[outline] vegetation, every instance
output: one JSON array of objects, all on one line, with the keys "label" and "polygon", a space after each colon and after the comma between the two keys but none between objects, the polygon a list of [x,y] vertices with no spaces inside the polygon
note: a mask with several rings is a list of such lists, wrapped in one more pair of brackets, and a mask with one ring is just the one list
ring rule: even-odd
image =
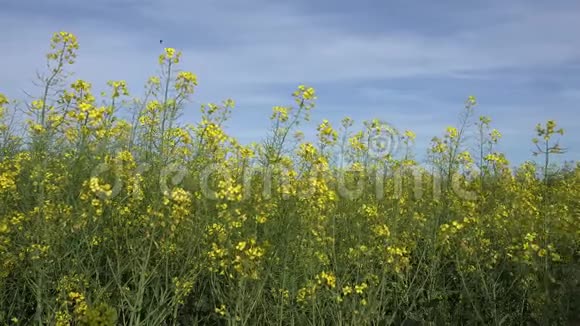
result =
[{"label": "vegetation", "polygon": [[[557,139],[565,132],[552,121],[537,126],[535,144],[542,163],[527,162],[512,170],[505,156],[495,150],[502,136],[487,117],[476,118],[476,99],[469,96],[458,127],[449,127],[443,136],[433,138],[428,164],[421,165],[413,158],[413,131],[398,132],[379,120],[366,121],[358,132],[352,119],[345,118],[337,129],[325,120],[317,128],[317,139],[308,142],[297,129],[315,107],[316,93],[311,87],[301,86],[293,93],[294,105],[273,107],[271,131],[263,143],[243,145],[223,130],[234,104],[232,100],[202,106],[198,123],[186,125],[178,117],[198,86],[195,74],[178,70],[181,53],[168,47],[158,59],[162,74],[148,79],[143,98],[131,99],[125,81],[112,81],[99,106],[88,81],[71,81],[68,70],[75,60],[78,47],[76,36],[64,31],[53,35],[41,94],[24,105],[0,97],[0,323],[12,325],[384,325],[419,324],[432,325],[571,325],[580,314],[580,164],[572,165],[561,171],[551,169],[553,156],[563,153]],[[24,110],[28,118],[19,129],[18,110]]]}]

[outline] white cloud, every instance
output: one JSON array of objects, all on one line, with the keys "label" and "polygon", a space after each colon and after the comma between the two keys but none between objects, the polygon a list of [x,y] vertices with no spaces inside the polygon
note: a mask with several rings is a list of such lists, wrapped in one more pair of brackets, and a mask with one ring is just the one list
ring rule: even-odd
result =
[{"label": "white cloud", "polygon": [[[580,40],[572,31],[580,29],[580,11],[577,5],[563,6],[541,6],[527,2],[491,2],[490,8],[479,13],[474,19],[482,25],[467,24],[466,29],[450,30],[447,35],[426,35],[411,29],[404,31],[389,26],[386,12],[384,33],[367,34],[353,31],[342,23],[345,13],[307,13],[290,3],[277,3],[262,1],[156,1],[110,0],[85,3],[69,0],[41,1],[53,7],[64,6],[84,12],[84,16],[66,20],[67,15],[76,16],[74,11],[58,15],[34,11],[33,7],[21,10],[0,12],[0,40],[3,50],[0,62],[1,79],[0,90],[19,95],[19,90],[29,86],[36,68],[42,68],[50,34],[54,31],[66,29],[79,34],[81,49],[75,76],[93,81],[98,89],[108,80],[127,78],[134,91],[139,91],[147,76],[155,72],[156,57],[163,48],[158,41],[161,37],[167,44],[184,50],[183,68],[198,73],[200,83],[196,102],[219,101],[226,97],[233,97],[245,111],[235,116],[246,121],[232,127],[249,135],[257,135],[267,128],[267,116],[272,105],[290,103],[289,93],[296,84],[356,83],[403,78],[407,79],[428,77],[464,79],[466,83],[497,78],[496,70],[520,70],[532,75],[537,68],[547,69],[577,63],[580,57]],[[340,107],[321,107],[321,114],[341,114],[350,110],[356,118],[385,112],[385,107],[408,105],[410,109],[391,110],[387,113],[402,124],[417,124],[410,129],[434,131],[453,121],[462,103],[451,103],[432,94],[405,92],[395,89],[386,94],[380,89],[349,93],[328,93],[339,101],[353,98],[362,101],[357,110],[347,105]],[[522,105],[512,105],[491,111],[506,113],[512,117],[505,124],[507,133],[519,133],[523,137],[532,126],[528,123],[545,118],[541,106],[534,114]],[[112,22],[109,16],[112,12],[125,19]],[[432,21],[416,21],[423,25],[437,23],[436,12]],[[456,19],[463,21],[470,20],[459,12]],[[556,117],[565,117],[569,113],[555,112]],[[290,88],[283,92],[277,90],[281,86]]]}]

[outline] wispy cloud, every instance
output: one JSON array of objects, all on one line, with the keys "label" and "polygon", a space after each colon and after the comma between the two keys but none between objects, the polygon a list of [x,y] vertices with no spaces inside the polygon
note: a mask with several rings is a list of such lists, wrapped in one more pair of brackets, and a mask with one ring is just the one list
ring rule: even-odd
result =
[{"label": "wispy cloud", "polygon": [[[105,0],[82,3],[70,0],[38,0],[26,2],[10,2],[0,13],[0,40],[3,50],[0,65],[0,90],[20,96],[20,89],[27,88],[36,68],[43,68],[43,55],[51,32],[66,29],[79,35],[81,47],[76,76],[91,80],[100,88],[109,79],[127,79],[136,92],[147,76],[155,73],[156,56],[163,49],[158,40],[184,51],[183,68],[197,73],[201,82],[196,99],[197,103],[232,97],[240,104],[230,130],[250,140],[265,131],[271,105],[290,103],[289,94],[298,83],[313,84],[320,92],[320,107],[315,119],[327,115],[338,121],[343,114],[361,119],[376,115],[390,115],[390,119],[409,128],[431,132],[443,129],[446,124],[453,123],[465,97],[471,94],[480,95],[481,113],[491,113],[508,136],[504,145],[522,160],[527,156],[517,143],[527,142],[535,123],[549,117],[560,121],[571,130],[568,138],[580,139],[575,95],[580,86],[580,78],[569,77],[568,70],[579,71],[580,41],[572,31],[580,29],[580,3],[567,0],[552,5],[536,1],[486,2],[486,6],[455,1],[433,4],[423,4],[404,1],[362,1],[354,9],[352,3],[322,1],[315,4],[304,1],[284,3],[255,0],[242,2],[230,1],[162,1]],[[580,147],[571,152],[572,158],[579,158]],[[432,135],[426,135],[420,140],[425,146]],[[185,119],[195,118],[193,113],[187,113]]]}]

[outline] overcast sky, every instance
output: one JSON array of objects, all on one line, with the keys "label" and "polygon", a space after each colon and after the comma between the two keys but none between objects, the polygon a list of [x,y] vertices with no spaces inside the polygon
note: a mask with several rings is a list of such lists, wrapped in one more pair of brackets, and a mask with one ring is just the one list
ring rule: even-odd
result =
[{"label": "overcast sky", "polygon": [[447,126],[456,124],[465,99],[472,94],[478,98],[477,114],[490,115],[494,126],[504,134],[501,148],[515,164],[530,158],[535,124],[552,118],[568,131],[561,144],[569,148],[566,159],[580,160],[580,1],[538,1],[530,0],[452,1],[368,0],[348,1],[336,0],[308,1],[222,0],[218,1],[182,0],[96,0],[90,1],[56,0],[0,0],[0,91],[14,98],[24,98],[23,90],[38,92],[32,83],[38,70],[43,68],[52,32],[63,30],[73,32],[79,37],[80,47],[75,77],[89,80],[98,91],[109,80],[127,79],[134,96],[139,95],[147,77],[157,72],[157,57],[166,45],[183,51],[182,69],[198,74],[199,88],[183,119],[194,123],[199,116],[199,104],[231,98],[238,104],[227,130],[245,142],[262,139],[267,129],[272,106],[292,104],[290,94],[300,83],[314,86],[319,98],[309,130],[326,117],[337,125],[345,115],[360,121],[377,116],[401,130],[412,129],[418,134],[417,151],[422,155],[433,136],[441,135]]}]

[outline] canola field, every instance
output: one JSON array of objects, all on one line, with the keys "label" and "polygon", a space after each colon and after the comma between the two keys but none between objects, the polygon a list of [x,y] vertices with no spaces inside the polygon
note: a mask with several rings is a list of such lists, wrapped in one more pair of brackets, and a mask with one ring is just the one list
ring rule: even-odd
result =
[{"label": "canola field", "polygon": [[[39,82],[41,92],[19,102],[0,94],[0,325],[577,325],[580,321],[580,164],[554,164],[562,157],[567,137],[554,120],[530,126],[530,160],[516,167],[497,149],[502,137],[489,117],[479,116],[476,97],[467,98],[457,126],[451,126],[432,139],[426,161],[413,151],[414,131],[398,131],[379,118],[361,123],[346,117],[339,123],[309,120],[316,107],[316,91],[300,84],[285,105],[272,107],[269,131],[260,143],[242,144],[224,128],[236,104],[231,100],[201,106],[195,122],[182,121],[181,112],[190,107],[197,85],[196,74],[180,70],[181,52],[167,47],[158,58],[160,74],[146,81],[144,94],[129,94],[126,81],[109,81],[107,93],[93,95],[92,84],[71,75],[79,48],[77,37],[68,31],[53,34]],[[317,126],[312,140],[301,131],[308,122]]]}]

